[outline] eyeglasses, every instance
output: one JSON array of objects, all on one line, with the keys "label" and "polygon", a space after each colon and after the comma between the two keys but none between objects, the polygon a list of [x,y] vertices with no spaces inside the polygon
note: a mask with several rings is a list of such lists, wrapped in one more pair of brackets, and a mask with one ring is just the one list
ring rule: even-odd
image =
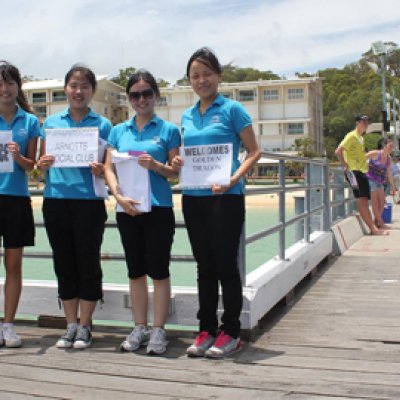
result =
[{"label": "eyeglasses", "polygon": [[153,89],[149,88],[140,92],[129,92],[129,94],[128,95],[130,100],[138,101],[142,96],[145,100],[147,100],[153,97],[154,95],[155,94]]}]

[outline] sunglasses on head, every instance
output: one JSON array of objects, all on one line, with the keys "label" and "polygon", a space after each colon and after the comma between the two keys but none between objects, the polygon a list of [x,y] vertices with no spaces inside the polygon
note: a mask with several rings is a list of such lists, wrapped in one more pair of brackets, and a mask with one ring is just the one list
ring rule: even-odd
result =
[{"label": "sunglasses on head", "polygon": [[133,91],[128,94],[130,100],[134,100],[137,101],[142,97],[146,100],[152,98],[154,95],[155,94],[153,89],[149,88],[140,92],[135,92]]}]

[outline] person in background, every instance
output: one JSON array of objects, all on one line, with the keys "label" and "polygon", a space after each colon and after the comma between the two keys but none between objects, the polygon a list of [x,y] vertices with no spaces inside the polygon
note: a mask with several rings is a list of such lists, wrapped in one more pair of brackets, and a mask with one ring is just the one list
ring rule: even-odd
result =
[{"label": "person in background", "polygon": [[[182,117],[182,138],[184,146],[188,146],[229,143],[233,145],[231,183],[225,186],[214,184],[211,188],[205,189],[184,190],[182,200],[183,213],[193,253],[197,263],[199,307],[197,315],[199,322],[199,332],[193,343],[187,350],[188,356],[199,357],[221,358],[240,350],[240,317],[243,303],[242,284],[237,260],[240,239],[243,227],[245,214],[244,199],[244,178],[256,163],[260,155],[252,125],[251,118],[240,103],[226,98],[218,92],[218,86],[222,79],[222,68],[215,54],[208,48],[204,47],[196,51],[189,59],[186,72],[194,92],[200,97],[196,104],[185,111]],[[224,310],[219,326],[217,312],[219,293],[219,283],[221,285]],[[173,159],[173,167],[178,170],[184,167],[182,157],[178,156]],[[238,159],[241,144],[248,153],[241,165]]]},{"label": "person in background", "polygon": [[374,216],[374,222],[377,227],[382,229],[389,228],[383,221],[382,216],[386,201],[385,190],[385,182],[389,181],[390,185],[390,193],[393,197],[396,191],[396,188],[392,172],[392,162],[390,154],[393,152],[393,140],[382,138],[378,142],[378,150],[373,150],[367,153],[366,156],[368,160],[368,170],[366,176],[368,177],[371,194],[371,203]]},{"label": "person in background", "polygon": [[349,182],[353,190],[357,203],[357,208],[362,218],[370,230],[371,235],[377,235],[382,233],[374,224],[369,208],[370,188],[368,178],[366,175],[368,168],[367,159],[365,154],[363,134],[365,134],[369,121],[368,116],[364,115],[360,115],[355,118],[355,129],[347,134],[336,149],[335,153],[345,171],[347,180],[349,171],[357,182]]},{"label": "person in background", "polygon": [[83,65],[75,64],[65,75],[64,89],[69,106],[65,111],[49,116],[44,122],[38,167],[42,170],[47,171],[43,205],[43,214],[45,226],[53,254],[53,261],[58,283],[58,294],[62,302],[67,324],[67,332],[56,342],[56,347],[84,349],[92,344],[91,326],[92,316],[97,302],[103,298],[102,285],[102,272],[100,262],[100,249],[107,217],[104,200],[95,193],[92,175],[99,176],[104,173],[104,166],[101,162],[91,163],[86,167],[64,168],[53,168],[54,156],[45,152],[46,130],[61,128],[65,129],[87,127],[97,127],[99,132],[99,138],[106,140],[112,127],[110,121],[91,110],[89,104],[96,90],[96,77],[90,69]]},{"label": "person in background", "polygon": [[4,296],[4,319],[0,326],[0,346],[13,347],[18,347],[22,346],[22,340],[14,331],[14,321],[22,289],[22,264],[23,250],[25,246],[33,246],[35,233],[33,215],[28,188],[28,180],[26,172],[34,168],[38,138],[40,134],[40,126],[37,118],[33,115],[22,90],[22,80],[18,69],[13,65],[5,61],[0,61],[0,135],[4,135],[7,131],[11,132],[11,139],[8,143],[2,142],[2,163],[11,155],[13,159],[13,172],[0,172],[0,242],[3,238],[5,273]]},{"label": "person in background", "polygon": [[[178,176],[169,164],[178,153],[180,142],[179,129],[174,125],[156,116],[154,109],[160,94],[158,86],[152,74],[145,70],[139,70],[130,77],[126,88],[126,92],[136,115],[131,119],[114,127],[111,132],[108,142],[105,176],[110,190],[123,211],[115,214],[126,258],[135,327],[121,345],[121,350],[134,351],[147,344],[146,354],[163,354],[167,347],[166,333],[164,327],[168,314],[171,290],[169,266],[171,250],[175,229],[175,220],[173,211],[172,194],[167,178]],[[142,153],[138,158],[139,165],[149,171],[151,192],[151,211],[143,213],[137,209],[138,201],[123,194],[112,163],[112,150],[120,152],[133,151],[137,154]],[[153,306],[153,325],[151,330],[148,326],[148,276],[152,279],[154,287]]]}]

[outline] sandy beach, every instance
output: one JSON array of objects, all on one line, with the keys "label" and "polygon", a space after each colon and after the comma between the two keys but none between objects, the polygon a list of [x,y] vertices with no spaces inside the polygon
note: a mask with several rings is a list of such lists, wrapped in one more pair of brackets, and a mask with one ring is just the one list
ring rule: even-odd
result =
[{"label": "sandy beach", "polygon": [[[246,207],[277,207],[278,205],[279,199],[277,194],[258,194],[254,195],[246,195]],[[32,206],[36,209],[40,209],[42,205],[43,196],[32,196]],[[174,194],[173,197],[174,207],[180,210],[181,206],[181,194]],[[286,194],[286,204],[290,205],[294,204],[294,198],[297,194],[291,193]],[[115,205],[115,199],[111,196],[106,202],[107,209],[114,209]]]}]

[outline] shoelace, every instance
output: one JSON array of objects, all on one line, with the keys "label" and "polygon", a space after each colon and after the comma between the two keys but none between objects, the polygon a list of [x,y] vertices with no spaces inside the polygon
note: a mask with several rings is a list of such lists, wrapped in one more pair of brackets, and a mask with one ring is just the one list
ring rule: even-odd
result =
[{"label": "shoelace", "polygon": [[229,335],[227,335],[222,331],[218,336],[214,345],[218,347],[221,346],[225,345],[231,338]]},{"label": "shoelace", "polygon": [[87,341],[89,337],[89,330],[87,328],[83,327],[79,328],[75,339],[78,340],[80,340]]},{"label": "shoelace", "polygon": [[72,340],[74,337],[76,332],[76,328],[70,327],[69,327],[63,336],[63,338],[70,340]]},{"label": "shoelace", "polygon": [[10,340],[18,339],[18,335],[16,334],[12,328],[3,328],[3,333],[4,337]]},{"label": "shoelace", "polygon": [[195,343],[197,345],[201,344],[204,340],[206,340],[209,335],[210,334],[206,331],[201,331],[203,332],[200,332],[196,338]]},{"label": "shoelace", "polygon": [[163,330],[158,328],[154,328],[152,332],[151,338],[151,342],[153,343],[160,344],[164,341],[164,332]]},{"label": "shoelace", "polygon": [[137,326],[139,327],[135,327],[133,331],[129,334],[128,339],[128,341],[139,342],[141,339],[142,334],[145,330],[146,329],[142,326]]}]

